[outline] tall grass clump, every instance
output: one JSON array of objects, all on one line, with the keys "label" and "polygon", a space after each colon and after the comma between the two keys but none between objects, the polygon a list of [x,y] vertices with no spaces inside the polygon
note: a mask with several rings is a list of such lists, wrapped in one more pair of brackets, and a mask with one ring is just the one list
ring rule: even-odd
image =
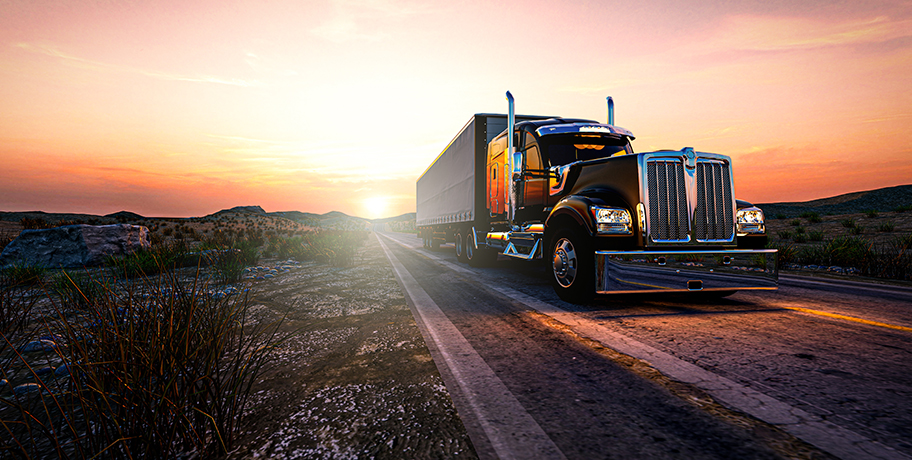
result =
[{"label": "tall grass clump", "polygon": [[60,304],[82,309],[104,297],[111,288],[113,281],[102,273],[91,274],[84,272],[62,270],[54,276],[50,285],[50,290],[58,296]]},{"label": "tall grass clump", "polygon": [[0,284],[15,286],[34,286],[42,282],[47,270],[43,265],[37,264],[33,264],[22,262],[16,262],[0,270]]},{"label": "tall grass clump", "polygon": [[[146,278],[131,280],[118,287],[112,286],[81,311],[77,321],[63,312],[69,307],[55,303],[56,318],[43,322],[40,331],[55,338],[57,345],[47,358],[55,361],[56,372],[42,376],[29,365],[30,380],[38,383],[36,392],[2,399],[0,410],[0,454],[24,458],[106,458],[121,459],[210,458],[227,454],[237,440],[253,384],[269,362],[270,352],[281,340],[278,331],[283,319],[258,317],[249,310],[250,302],[246,296],[210,297],[205,280],[198,276],[191,282],[180,282],[172,272],[166,271],[156,279]],[[21,363],[35,359],[16,352]]]},{"label": "tall grass clump", "polygon": [[885,244],[877,246],[871,241],[855,236],[843,236],[827,241],[822,244],[802,248],[797,257],[801,263],[829,266],[852,267],[858,270],[860,274],[868,276],[904,280],[912,279],[912,236],[897,238]]},{"label": "tall grass clump", "polygon": [[121,258],[110,257],[106,264],[115,278],[126,279],[146,277],[155,275],[169,269],[188,265],[188,259],[189,247],[185,241],[179,240],[163,244],[147,249],[138,250]]}]

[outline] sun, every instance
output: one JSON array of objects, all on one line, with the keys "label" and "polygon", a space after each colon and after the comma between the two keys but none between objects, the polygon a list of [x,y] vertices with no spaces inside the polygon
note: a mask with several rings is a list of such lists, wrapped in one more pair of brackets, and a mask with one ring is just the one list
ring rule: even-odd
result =
[{"label": "sun", "polygon": [[387,197],[381,197],[375,196],[364,199],[364,208],[366,212],[365,217],[372,219],[375,219],[385,217],[388,210],[388,201]]}]

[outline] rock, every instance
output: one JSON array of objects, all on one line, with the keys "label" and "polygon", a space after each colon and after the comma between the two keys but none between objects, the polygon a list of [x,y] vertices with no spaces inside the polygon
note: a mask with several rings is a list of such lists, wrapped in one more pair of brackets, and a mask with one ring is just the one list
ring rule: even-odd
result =
[{"label": "rock", "polygon": [[35,375],[37,376],[41,376],[54,373],[55,369],[52,367],[45,367],[35,370]]},{"label": "rock", "polygon": [[20,353],[27,353],[47,351],[53,351],[56,347],[55,341],[45,340],[36,341],[30,342],[20,348]]},{"label": "rock", "polygon": [[35,383],[27,383],[16,386],[13,390],[14,394],[17,396],[38,392],[42,390],[42,385]]},{"label": "rock", "polygon": [[120,256],[151,247],[148,227],[124,224],[96,226],[81,224],[48,229],[28,230],[22,231],[18,238],[5,247],[0,258],[0,264],[7,265],[18,263],[43,266],[49,268],[78,268],[102,264],[110,256]]}]

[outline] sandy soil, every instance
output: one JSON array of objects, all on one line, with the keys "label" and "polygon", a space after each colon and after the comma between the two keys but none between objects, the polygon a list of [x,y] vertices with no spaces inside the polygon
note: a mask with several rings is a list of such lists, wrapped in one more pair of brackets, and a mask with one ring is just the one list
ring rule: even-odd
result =
[{"label": "sandy soil", "polygon": [[476,458],[474,451],[386,259],[372,234],[350,268],[335,268],[309,263],[271,280],[259,281],[252,287],[254,305],[263,312],[278,316],[287,314],[285,331],[296,331],[275,351],[273,365],[254,390],[252,409],[247,419],[248,431],[229,458]]}]

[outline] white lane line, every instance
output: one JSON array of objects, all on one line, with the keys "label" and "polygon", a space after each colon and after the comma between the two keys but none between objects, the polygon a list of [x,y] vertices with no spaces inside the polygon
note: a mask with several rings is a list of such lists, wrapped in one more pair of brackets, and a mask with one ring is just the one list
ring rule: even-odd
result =
[{"label": "white lane line", "polygon": [[[744,412],[760,420],[780,428],[798,438],[841,459],[850,460],[860,459],[908,460],[912,458],[889,447],[769,396],[670,355],[627,336],[610,330],[596,322],[509,288],[495,285],[485,280],[472,270],[452,263],[434,254],[419,250],[423,254],[449,269],[474,276],[473,280],[488,289],[499,293],[533,310],[551,317],[572,329],[575,333],[622,353],[647,362],[664,375],[676,380],[693,385],[703,390],[728,407]],[[409,246],[392,239],[404,247]]]},{"label": "white lane line", "polygon": [[434,343],[442,359],[443,363],[454,377],[459,391],[468,403],[469,408],[459,408],[460,413],[469,413],[475,418],[495,451],[497,457],[501,459],[566,459],[561,451],[480,356],[384,243],[382,238],[377,238],[388,258],[399,282],[411,302],[416,321],[422,322],[430,336],[424,338]]}]

